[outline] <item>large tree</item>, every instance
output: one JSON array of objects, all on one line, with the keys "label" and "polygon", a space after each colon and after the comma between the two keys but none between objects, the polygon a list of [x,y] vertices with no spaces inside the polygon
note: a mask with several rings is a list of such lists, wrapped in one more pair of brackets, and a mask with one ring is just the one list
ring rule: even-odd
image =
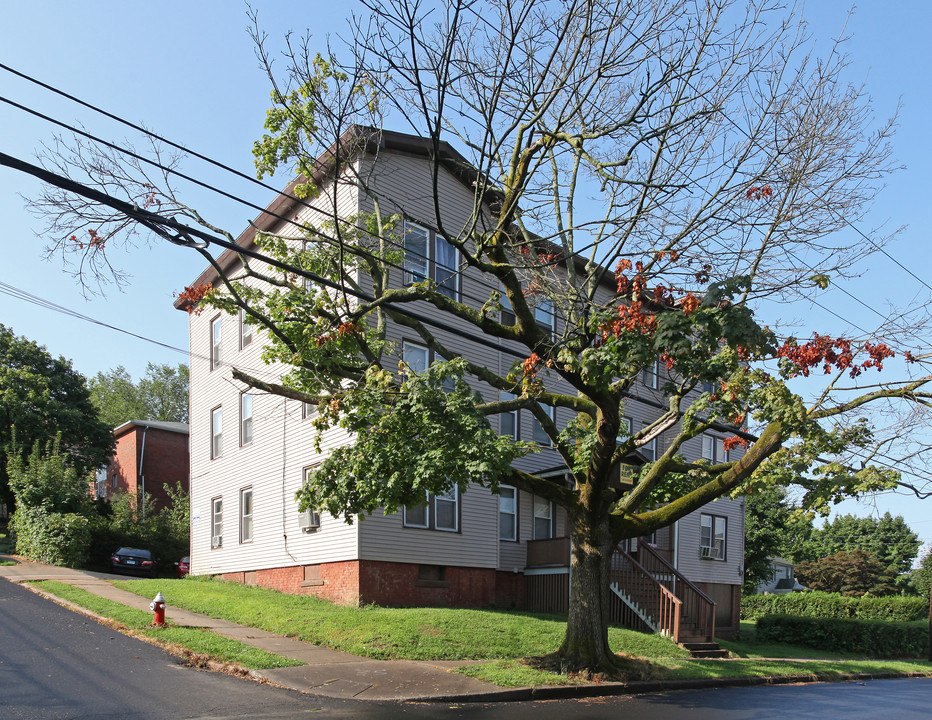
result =
[{"label": "large tree", "polygon": [[85,378],[75,371],[68,359],[51,357],[46,349],[0,325],[0,499],[11,502],[7,463],[32,451],[35,446],[43,448],[58,436],[60,449],[70,456],[78,475],[84,475],[105,464],[113,448],[113,438],[109,427],[100,421],[98,411],[91,401]]},{"label": "large tree", "polygon": [[797,561],[814,561],[839,552],[858,549],[871,553],[897,576],[906,576],[918,554],[921,544],[917,534],[913,532],[901,516],[893,516],[888,511],[881,517],[858,517],[850,514],[838,516],[820,528],[814,529],[809,538],[794,544],[792,558]]},{"label": "large tree", "polygon": [[188,422],[188,366],[180,363],[176,367],[169,364],[156,364],[149,362],[144,376],[137,384],[123,366],[119,366],[105,373],[101,371],[89,381],[92,402],[98,408],[102,421],[114,428],[132,419],[180,422]]},{"label": "large tree", "polygon": [[[873,124],[867,95],[842,81],[844,59],[837,46],[823,62],[810,57],[798,19],[758,4],[667,0],[457,1],[436,5],[397,0],[365,4],[342,48],[289,41],[287,70],[278,82],[259,30],[255,37],[274,86],[265,135],[254,148],[260,176],[285,167],[300,176],[293,192],[319,208],[335,207],[338,188],[353,185],[363,196],[361,215],[283,228],[282,236],[259,235],[257,248],[279,266],[241,253],[241,271],[231,277],[200,247],[222,278],[218,288],[187,288],[185,297],[240,313],[268,330],[267,358],[293,366],[282,384],[269,384],[239,368],[233,376],[255,387],[320,405],[319,428],[341,424],[356,438],[322,464],[303,494],[306,502],[351,520],[382,506],[388,511],[453,485],[507,483],[556,503],[567,513],[572,545],[571,603],[561,653],[567,666],[613,669],[607,638],[610,556],[619,541],[666,526],[716,498],[807,478],[803,504],[820,509],[839,496],[894,485],[898,473],[845,455],[879,449],[890,457],[904,424],[889,432],[863,418],[868,406],[927,405],[929,376],[910,366],[898,377],[864,381],[892,355],[908,314],[863,338],[787,337],[758,324],[752,308],[763,302],[808,298],[850,273],[887,238],[837,233],[862,216],[891,165],[887,143],[892,123]],[[82,144],[47,158],[48,167],[135,203],[125,213],[107,212],[54,187],[38,200],[63,253],[76,253],[87,270],[107,270],[107,249],[129,238],[135,221],[176,242],[204,245],[178,223],[205,221],[137,160]],[[426,137],[430,182],[416,211],[378,177],[379,162],[354,162],[380,153],[379,128],[390,124]],[[402,270],[416,276],[423,260],[402,235],[401,217],[433,228],[455,253],[449,268],[473,278],[481,296],[456,295],[437,277],[404,284]],[[531,411],[559,454],[567,474],[540,476],[518,470],[511,460],[536,448],[495,433],[487,418],[518,409]],[[664,401],[654,422],[626,433],[622,418],[637,378],[660,357],[665,365]],[[521,349],[511,368],[487,367],[462,356],[427,316],[489,342]],[[712,428],[736,427],[729,444],[747,448],[723,462],[685,461],[683,444]],[[398,348],[385,340],[391,322],[418,336],[444,364],[398,373]],[[630,488],[612,482],[621,464],[663,435],[662,452],[636,470]],[[472,188],[473,205],[450,215],[445,196],[451,173]],[[825,380],[808,402],[789,387],[793,378],[825,372]],[[570,409],[576,417],[566,428],[556,427],[549,409]],[[907,359],[921,360],[913,325]],[[486,388],[485,402],[462,379]]]}]

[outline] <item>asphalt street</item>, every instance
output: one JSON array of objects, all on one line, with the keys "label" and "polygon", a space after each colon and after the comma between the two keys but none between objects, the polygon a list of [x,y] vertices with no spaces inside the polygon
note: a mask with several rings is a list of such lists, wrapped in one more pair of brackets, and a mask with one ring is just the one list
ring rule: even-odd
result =
[{"label": "asphalt street", "polygon": [[130,638],[9,582],[0,579],[0,720],[108,720],[122,718],[137,720],[260,718],[267,720],[290,720],[298,718],[477,718],[492,720],[537,720],[554,717],[567,720],[631,717],[640,720],[755,720],[843,718],[847,720],[927,720],[932,714],[932,679],[887,680],[851,683],[720,689],[619,697],[513,703],[390,703],[323,698],[185,666],[178,659],[149,644]]}]

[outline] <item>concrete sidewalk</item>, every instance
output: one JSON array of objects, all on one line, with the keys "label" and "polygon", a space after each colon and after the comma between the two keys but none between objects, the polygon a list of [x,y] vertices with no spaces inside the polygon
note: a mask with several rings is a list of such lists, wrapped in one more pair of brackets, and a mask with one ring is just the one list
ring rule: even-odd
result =
[{"label": "concrete sidewalk", "polygon": [[[528,691],[505,690],[484,682],[449,671],[470,662],[381,661],[360,657],[174,607],[169,602],[166,615],[171,624],[206,629],[266,651],[304,662],[303,666],[257,671],[250,671],[252,675],[291,689],[332,697],[377,700],[504,700],[527,696]],[[43,580],[54,580],[79,587],[91,593],[137,609],[148,611],[150,600],[115,587],[107,580],[126,579],[125,576],[64,568],[17,559],[17,565],[0,566],[0,577],[16,583]]]}]

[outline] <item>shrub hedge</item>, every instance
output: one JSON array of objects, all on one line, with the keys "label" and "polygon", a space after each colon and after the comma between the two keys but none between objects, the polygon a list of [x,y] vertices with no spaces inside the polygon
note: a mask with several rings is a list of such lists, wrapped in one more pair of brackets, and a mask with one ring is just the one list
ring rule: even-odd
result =
[{"label": "shrub hedge", "polygon": [[68,567],[81,567],[86,560],[91,538],[89,522],[87,518],[75,513],[62,513],[50,512],[41,507],[18,507],[13,516],[11,526],[16,534],[16,552],[24,557],[41,562]]},{"label": "shrub hedge", "polygon": [[927,619],[929,615],[929,598],[898,596],[872,597],[846,597],[837,593],[809,592],[780,595],[751,595],[742,597],[741,618],[745,620],[757,620],[763,616],[776,614],[818,618],[852,619],[906,622]]},{"label": "shrub hedge", "polygon": [[923,623],[917,623],[806,617],[783,615],[766,615],[758,619],[756,631],[758,641],[787,643],[825,650],[854,653],[873,658],[900,658],[927,657],[929,650],[929,627]]}]

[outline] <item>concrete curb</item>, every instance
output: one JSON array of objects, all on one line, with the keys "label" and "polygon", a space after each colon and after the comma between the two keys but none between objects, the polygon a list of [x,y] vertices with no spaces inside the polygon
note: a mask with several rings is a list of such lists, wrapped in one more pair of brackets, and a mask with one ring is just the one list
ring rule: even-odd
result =
[{"label": "concrete curb", "polygon": [[[596,683],[581,685],[573,685],[502,688],[486,683],[491,689],[477,692],[419,692],[397,693],[381,697],[356,697],[365,700],[390,700],[410,702],[459,702],[464,703],[487,702],[508,702],[557,699],[579,699],[703,689],[825,682],[850,682],[902,678],[928,678],[930,674],[918,672],[883,672],[879,673],[850,673],[829,676],[818,673],[801,673],[783,676],[678,679]],[[347,698],[346,690],[328,687],[339,677],[339,673],[333,672],[337,678],[331,681],[309,685],[299,682],[287,682],[288,678],[268,677],[275,671],[253,670],[199,656],[181,653],[176,645],[161,642],[128,628],[117,622],[29,584],[29,579],[18,582],[12,578],[6,578],[50,600],[114,629],[155,645],[197,667],[202,667],[310,694]],[[323,666],[337,668],[341,663],[334,665],[324,660]]]}]

